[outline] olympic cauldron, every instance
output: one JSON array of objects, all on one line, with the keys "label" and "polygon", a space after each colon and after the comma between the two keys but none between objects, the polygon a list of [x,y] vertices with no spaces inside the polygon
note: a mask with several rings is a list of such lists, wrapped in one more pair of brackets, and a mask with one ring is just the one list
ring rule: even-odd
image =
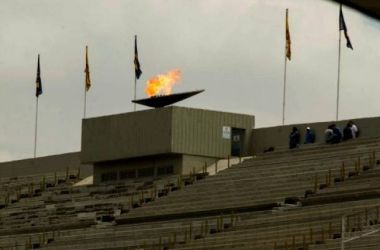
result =
[{"label": "olympic cauldron", "polygon": [[143,99],[136,100],[132,100],[133,103],[135,103],[146,106],[154,108],[161,108],[170,105],[174,104],[181,101],[198,94],[203,92],[206,90],[197,90],[195,91],[185,92],[167,95],[158,95]]}]

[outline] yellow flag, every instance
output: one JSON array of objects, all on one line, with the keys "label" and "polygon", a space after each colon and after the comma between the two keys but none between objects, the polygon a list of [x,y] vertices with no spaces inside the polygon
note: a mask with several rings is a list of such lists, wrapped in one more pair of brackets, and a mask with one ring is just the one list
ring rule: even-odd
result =
[{"label": "yellow flag", "polygon": [[85,84],[86,91],[90,91],[89,90],[91,86],[90,73],[89,67],[88,56],[88,46],[86,46],[86,66],[85,71],[84,71],[86,75]]},{"label": "yellow flag", "polygon": [[291,41],[289,28],[288,15],[288,9],[286,9],[286,56],[290,61],[291,59]]}]

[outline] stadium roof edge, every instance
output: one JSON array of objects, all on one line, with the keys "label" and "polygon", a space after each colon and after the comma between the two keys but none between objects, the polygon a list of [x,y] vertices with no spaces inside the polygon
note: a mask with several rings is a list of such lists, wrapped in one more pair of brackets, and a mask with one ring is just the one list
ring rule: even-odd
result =
[{"label": "stadium roof edge", "polygon": [[342,3],[347,6],[357,10],[369,16],[378,20],[380,20],[380,3],[379,1],[367,0],[343,0],[345,1],[339,0],[329,0],[331,1],[339,3],[343,2]]}]

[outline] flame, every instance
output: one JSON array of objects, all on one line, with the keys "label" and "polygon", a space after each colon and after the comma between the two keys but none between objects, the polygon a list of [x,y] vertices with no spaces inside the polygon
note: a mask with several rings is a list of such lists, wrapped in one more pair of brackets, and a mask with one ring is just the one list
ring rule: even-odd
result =
[{"label": "flame", "polygon": [[147,85],[145,90],[148,96],[151,97],[160,94],[167,95],[171,94],[172,87],[177,84],[178,84],[180,80],[181,72],[180,70],[175,69],[170,71],[165,75],[157,75],[156,77],[152,78],[147,81]]}]

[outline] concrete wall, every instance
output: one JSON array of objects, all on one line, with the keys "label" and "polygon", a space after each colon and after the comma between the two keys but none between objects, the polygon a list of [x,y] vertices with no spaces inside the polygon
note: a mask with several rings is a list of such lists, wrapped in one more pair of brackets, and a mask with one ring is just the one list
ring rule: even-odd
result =
[{"label": "concrete wall", "polygon": [[[334,123],[338,125],[342,131],[346,124],[347,124],[348,120],[344,120],[337,122],[331,121],[327,122],[311,123],[300,124],[281,126],[276,127],[262,128],[254,129],[252,137],[253,137],[253,144],[255,153],[261,153],[265,149],[272,147],[283,147],[289,146],[289,135],[293,126],[296,126],[300,131],[301,138],[299,142],[303,143],[306,130],[308,126],[315,132],[316,136],[316,142],[324,142],[324,132],[329,124]],[[359,129],[359,137],[380,136],[380,117],[373,118],[365,118],[357,119],[353,120]]]},{"label": "concrete wall", "polygon": [[155,109],[108,116],[88,119],[84,119],[82,123],[82,162],[87,163],[116,160],[121,159],[170,153],[171,149],[171,113],[169,109]]},{"label": "concrete wall", "polygon": [[103,162],[97,163],[94,164],[94,184],[98,184],[101,183],[101,177],[103,173],[116,172],[118,173],[118,179],[120,179],[120,171],[127,170],[136,170],[144,168],[152,168],[152,167],[156,169],[156,176],[157,174],[157,168],[164,166],[173,165],[174,169],[174,174],[182,174],[187,175],[195,169],[196,173],[202,171],[204,165],[207,164],[207,166],[211,165],[217,161],[217,158],[197,156],[187,155],[173,154],[169,154],[171,155],[154,156],[137,158],[120,160]]},{"label": "concrete wall", "polygon": [[13,177],[29,175],[44,174],[58,172],[65,172],[68,166],[70,170],[77,170],[80,166],[81,170],[81,177],[86,177],[92,175],[93,169],[92,164],[88,165],[81,164],[80,157],[80,152],[73,153],[69,153],[44,157],[39,157],[35,159],[29,159],[6,162],[0,163],[0,177]]},{"label": "concrete wall", "polygon": [[186,175],[189,174],[195,170],[197,172],[198,172],[202,171],[205,164],[206,162],[207,166],[209,166],[215,163],[218,159],[216,158],[209,157],[205,157],[189,155],[183,155],[183,156],[182,174]]},{"label": "concrete wall", "polygon": [[168,154],[172,153],[179,154],[197,155],[201,156],[221,158],[227,157],[231,151],[231,139],[223,139],[223,126],[245,129],[245,140],[243,152],[247,155],[252,154],[252,148],[251,135],[254,124],[254,117],[252,116],[221,112],[187,108],[177,107],[169,107],[165,108],[155,109],[122,114],[83,120],[82,129],[82,162],[87,163],[100,162]]},{"label": "concrete wall", "polygon": [[250,155],[252,151],[251,145],[251,138],[252,128],[254,128],[254,116],[205,110],[188,108],[172,107],[173,111],[173,128],[172,132],[173,144],[172,152],[182,154],[221,158],[226,158],[231,152],[231,139],[223,139],[223,126],[245,129],[245,137],[243,154]]},{"label": "concrete wall", "polygon": [[150,168],[152,167],[156,169],[161,166],[174,165],[174,174],[180,174],[182,170],[182,155],[163,155],[161,156],[155,156],[139,158],[128,159],[112,161],[103,162],[95,163],[94,166],[94,183],[97,184],[101,183],[101,176],[103,173],[114,172],[118,172],[118,179],[120,179],[120,171],[127,170],[136,170],[144,168]]}]

